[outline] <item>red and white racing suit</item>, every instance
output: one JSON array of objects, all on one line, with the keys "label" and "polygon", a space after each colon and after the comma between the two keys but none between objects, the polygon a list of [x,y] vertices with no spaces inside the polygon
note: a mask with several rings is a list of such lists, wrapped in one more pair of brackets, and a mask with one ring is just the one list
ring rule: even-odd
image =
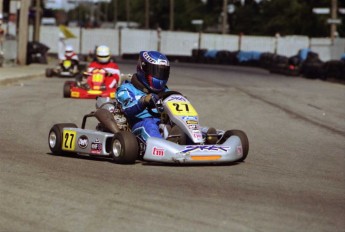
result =
[{"label": "red and white racing suit", "polygon": [[108,85],[109,88],[113,88],[119,81],[120,75],[120,71],[118,65],[114,62],[102,63],[96,62],[98,61],[94,61],[89,64],[88,69],[87,71],[91,73],[94,69],[103,69],[114,77],[114,81]]},{"label": "red and white racing suit", "polygon": [[66,55],[65,53],[65,60],[75,60],[78,64],[79,60],[78,55],[77,54],[73,52],[71,55]]},{"label": "red and white racing suit", "polygon": [[79,59],[77,54],[73,52],[71,55],[67,55],[67,54],[64,55],[64,59],[62,60],[60,60],[59,64],[62,65],[65,60],[70,60],[72,61],[72,65],[74,66],[72,66],[74,73],[77,73],[78,71]]}]

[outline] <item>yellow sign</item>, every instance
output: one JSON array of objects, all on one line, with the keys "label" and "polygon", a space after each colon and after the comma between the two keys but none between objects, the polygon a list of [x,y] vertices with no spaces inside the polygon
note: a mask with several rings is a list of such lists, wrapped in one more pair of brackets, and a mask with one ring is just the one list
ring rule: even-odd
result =
[{"label": "yellow sign", "polygon": [[173,114],[173,115],[182,116],[198,116],[197,112],[196,111],[193,106],[189,103],[185,102],[178,102],[170,101],[172,102],[167,102],[168,107]]},{"label": "yellow sign", "polygon": [[63,137],[62,146],[62,150],[66,150],[73,151],[75,150],[76,132],[75,131],[67,130],[63,130]]}]

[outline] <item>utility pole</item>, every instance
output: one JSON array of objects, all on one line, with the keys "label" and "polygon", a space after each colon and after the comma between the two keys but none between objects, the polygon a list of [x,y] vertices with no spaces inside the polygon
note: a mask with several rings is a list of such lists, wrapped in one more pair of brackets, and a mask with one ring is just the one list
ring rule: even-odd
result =
[{"label": "utility pole", "polygon": [[18,64],[21,65],[26,65],[27,54],[28,34],[28,16],[30,1],[25,0],[21,0],[20,3],[20,9],[18,37],[18,48],[17,52],[18,56]]},{"label": "utility pole", "polygon": [[34,26],[33,41],[38,42],[39,42],[40,28],[40,23],[41,9],[40,4],[41,0],[36,0],[35,11],[35,22]]},{"label": "utility pole", "polygon": [[0,15],[4,16],[3,15],[3,0],[0,0]]},{"label": "utility pole", "polygon": [[145,29],[148,29],[149,27],[149,14],[150,16],[149,9],[149,0],[145,0]]},{"label": "utility pole", "polygon": [[126,0],[126,15],[127,27],[130,27],[130,0]]},{"label": "utility pole", "polygon": [[170,25],[169,30],[173,31],[174,29],[174,0],[170,0]]},{"label": "utility pole", "polygon": [[114,27],[116,27],[118,16],[118,1],[116,0],[114,0],[114,17],[113,21],[114,23]]},{"label": "utility pole", "polygon": [[222,34],[226,34],[227,32],[227,10],[228,0],[223,0],[223,15],[222,19],[223,17],[222,26]]},{"label": "utility pole", "polygon": [[[330,0],[332,1],[331,4],[332,2],[331,9],[331,19],[333,20],[337,19],[337,8],[338,10],[337,4],[337,0]],[[335,34],[337,30],[337,24],[335,23],[331,23],[330,28],[331,26],[330,31],[331,35],[330,35],[332,43],[334,42]]]}]

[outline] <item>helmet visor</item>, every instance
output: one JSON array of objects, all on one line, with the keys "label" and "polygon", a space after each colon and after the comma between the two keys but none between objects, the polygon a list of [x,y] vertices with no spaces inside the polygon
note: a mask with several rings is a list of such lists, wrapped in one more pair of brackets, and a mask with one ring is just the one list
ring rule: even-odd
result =
[{"label": "helmet visor", "polygon": [[152,76],[160,80],[168,80],[170,72],[170,66],[160,65],[153,65],[149,64],[145,66],[147,70],[145,70],[147,74]]}]

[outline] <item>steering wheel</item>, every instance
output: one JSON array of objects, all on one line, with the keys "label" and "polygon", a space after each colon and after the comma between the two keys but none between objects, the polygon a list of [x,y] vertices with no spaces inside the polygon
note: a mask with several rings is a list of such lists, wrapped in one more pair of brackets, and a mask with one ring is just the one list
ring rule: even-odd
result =
[{"label": "steering wheel", "polygon": [[[159,99],[164,100],[168,97],[175,94],[182,95],[180,92],[174,91],[169,91],[165,92],[162,92],[158,94]],[[160,117],[161,114],[159,113],[154,112],[153,109],[157,108],[156,105],[154,106],[148,106],[147,109],[150,114],[154,117]]]}]

